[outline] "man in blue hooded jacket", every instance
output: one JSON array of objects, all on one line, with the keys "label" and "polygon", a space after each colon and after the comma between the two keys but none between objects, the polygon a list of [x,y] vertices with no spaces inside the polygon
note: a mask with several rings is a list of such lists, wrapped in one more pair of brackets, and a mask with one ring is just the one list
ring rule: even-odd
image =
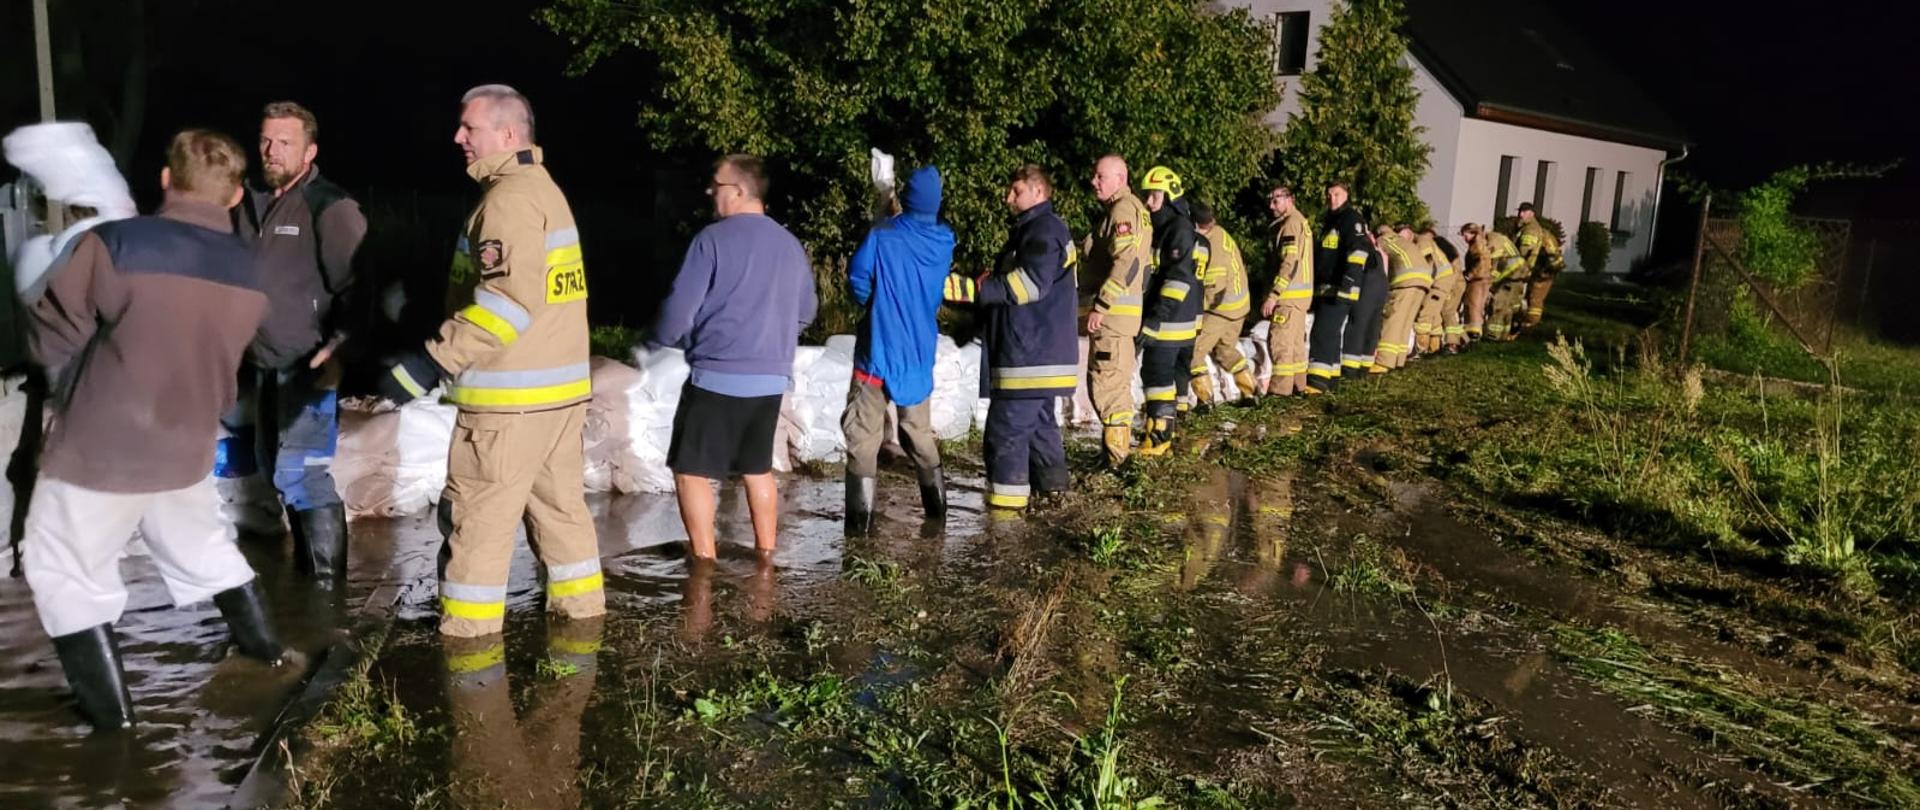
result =
[{"label": "man in blue hooded jacket", "polygon": [[929,409],[938,337],[936,317],[942,302],[944,282],[951,269],[955,238],[950,228],[938,220],[943,182],[936,167],[927,166],[909,175],[901,196],[903,212],[874,226],[851,259],[848,276],[856,303],[866,311],[858,328],[854,370],[842,426],[846,441],[846,527],[849,534],[863,534],[871,528],[879,450],[884,441],[888,405],[897,406],[900,442],[917,468],[923,506],[927,520],[943,520],[945,513],[945,482]]}]

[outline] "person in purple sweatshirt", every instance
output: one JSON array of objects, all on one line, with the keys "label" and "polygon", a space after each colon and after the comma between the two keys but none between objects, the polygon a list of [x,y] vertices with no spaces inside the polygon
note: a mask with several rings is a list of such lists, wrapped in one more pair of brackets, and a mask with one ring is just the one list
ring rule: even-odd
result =
[{"label": "person in purple sweatshirt", "polygon": [[810,262],[801,242],[765,212],[766,173],[759,157],[735,154],[717,160],[707,189],[718,219],[694,237],[652,331],[650,345],[683,348],[691,371],[675,413],[667,462],[674,475],[678,503],[695,558],[715,558],[715,481],[741,475],[746,487],[757,550],[766,556],[776,549],[778,495],[771,469],[774,436],[800,333],[815,317],[817,304]]}]

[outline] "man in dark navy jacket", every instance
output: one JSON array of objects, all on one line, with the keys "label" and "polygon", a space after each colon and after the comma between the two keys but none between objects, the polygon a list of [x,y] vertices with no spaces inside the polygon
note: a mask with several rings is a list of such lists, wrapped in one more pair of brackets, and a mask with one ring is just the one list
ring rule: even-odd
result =
[{"label": "man in dark navy jacket", "polygon": [[1077,257],[1067,225],[1052,211],[1050,180],[1042,167],[1030,163],[1016,172],[1005,199],[1017,215],[1009,238],[992,272],[977,280],[958,275],[949,277],[947,298],[950,302],[979,304],[986,314],[981,393],[991,398],[983,442],[989,482],[988,505],[993,510],[1024,510],[1036,489],[1041,495],[1065,493],[1069,480],[1064,449],[1055,411],[1059,397],[1072,396],[1080,370],[1074,267]]}]

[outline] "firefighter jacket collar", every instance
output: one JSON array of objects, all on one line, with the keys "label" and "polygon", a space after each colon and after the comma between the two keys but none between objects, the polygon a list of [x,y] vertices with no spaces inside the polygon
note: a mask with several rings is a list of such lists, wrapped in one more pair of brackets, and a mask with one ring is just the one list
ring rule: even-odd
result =
[{"label": "firefighter jacket collar", "polygon": [[543,161],[543,150],[537,146],[530,146],[524,149],[501,153],[479,159],[467,167],[468,174],[475,180],[484,186],[499,178],[516,173],[526,166],[540,165]]},{"label": "firefighter jacket collar", "polygon": [[1014,226],[1016,230],[1042,216],[1052,215],[1054,210],[1050,200],[1045,200],[1018,214],[1015,219]]}]

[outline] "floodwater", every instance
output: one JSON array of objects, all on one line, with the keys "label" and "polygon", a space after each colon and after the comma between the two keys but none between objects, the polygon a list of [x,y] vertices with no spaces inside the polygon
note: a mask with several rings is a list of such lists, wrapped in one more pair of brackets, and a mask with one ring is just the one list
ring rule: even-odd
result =
[{"label": "floodwater", "polygon": [[[1355,508],[1306,479],[1249,480],[1221,469],[1193,491],[1166,528],[1184,538],[1186,551],[1165,582],[1201,652],[1200,672],[1142,706],[1130,731],[1154,755],[1195,770],[1267,745],[1260,732],[1291,690],[1286,657],[1308,647],[1327,651],[1319,669],[1392,673],[1488,702],[1505,733],[1562,757],[1601,790],[1592,800],[1606,806],[1723,807],[1733,784],[1775,806],[1829,806],[1815,797],[1771,786],[1705,744],[1583,681],[1556,657],[1540,625],[1508,614],[1623,628],[1693,656],[1784,683],[1819,686],[1803,673],[1713,639],[1504,547],[1486,532],[1453,517],[1431,488],[1396,485],[1384,502]],[[721,652],[749,635],[782,633],[788,647],[801,628],[827,626],[824,659],[849,677],[861,700],[924,675],[905,653],[858,633],[863,605],[847,603],[847,571],[860,561],[887,559],[926,575],[922,618],[930,628],[955,628],[932,655],[975,655],[978,613],[1040,596],[1076,552],[1050,541],[1043,520],[1006,523],[983,516],[979,479],[956,475],[944,531],[920,525],[916,491],[900,476],[883,477],[876,537],[858,541],[842,537],[840,482],[792,477],[782,482],[781,550],[769,560],[754,554],[744,500],[737,486],[722,489],[719,561],[692,562],[671,496],[592,498],[611,610],[605,621],[569,622],[544,618],[534,557],[522,543],[513,562],[505,648],[441,639],[433,631],[438,533],[429,517],[355,522],[352,601],[383,585],[398,587],[397,623],[372,672],[424,726],[449,729],[419,765],[456,806],[576,806],[589,763],[633,731],[617,713],[668,640],[680,650]],[[258,756],[262,740],[301,678],[224,656],[225,630],[211,606],[173,610],[144,559],[126,563],[134,598],[120,629],[143,724],[135,735],[89,737],[66,703],[60,672],[20,580],[0,581],[0,615],[8,632],[0,656],[0,807],[168,807],[221,805]],[[1418,599],[1335,593],[1320,544],[1364,534],[1405,554],[1421,571],[1421,591],[1479,608],[1436,618]],[[315,656],[335,638],[338,608],[291,576],[282,550],[251,545],[290,644]],[[1074,629],[1071,605],[1048,655],[1080,705],[1099,706],[1108,697],[1120,654]],[[1347,784],[1318,784],[1272,798],[1285,806],[1374,806],[1407,793],[1374,774]],[[756,770],[780,789],[809,789],[809,777]],[[1338,750],[1342,742],[1315,738],[1306,744]]]}]

